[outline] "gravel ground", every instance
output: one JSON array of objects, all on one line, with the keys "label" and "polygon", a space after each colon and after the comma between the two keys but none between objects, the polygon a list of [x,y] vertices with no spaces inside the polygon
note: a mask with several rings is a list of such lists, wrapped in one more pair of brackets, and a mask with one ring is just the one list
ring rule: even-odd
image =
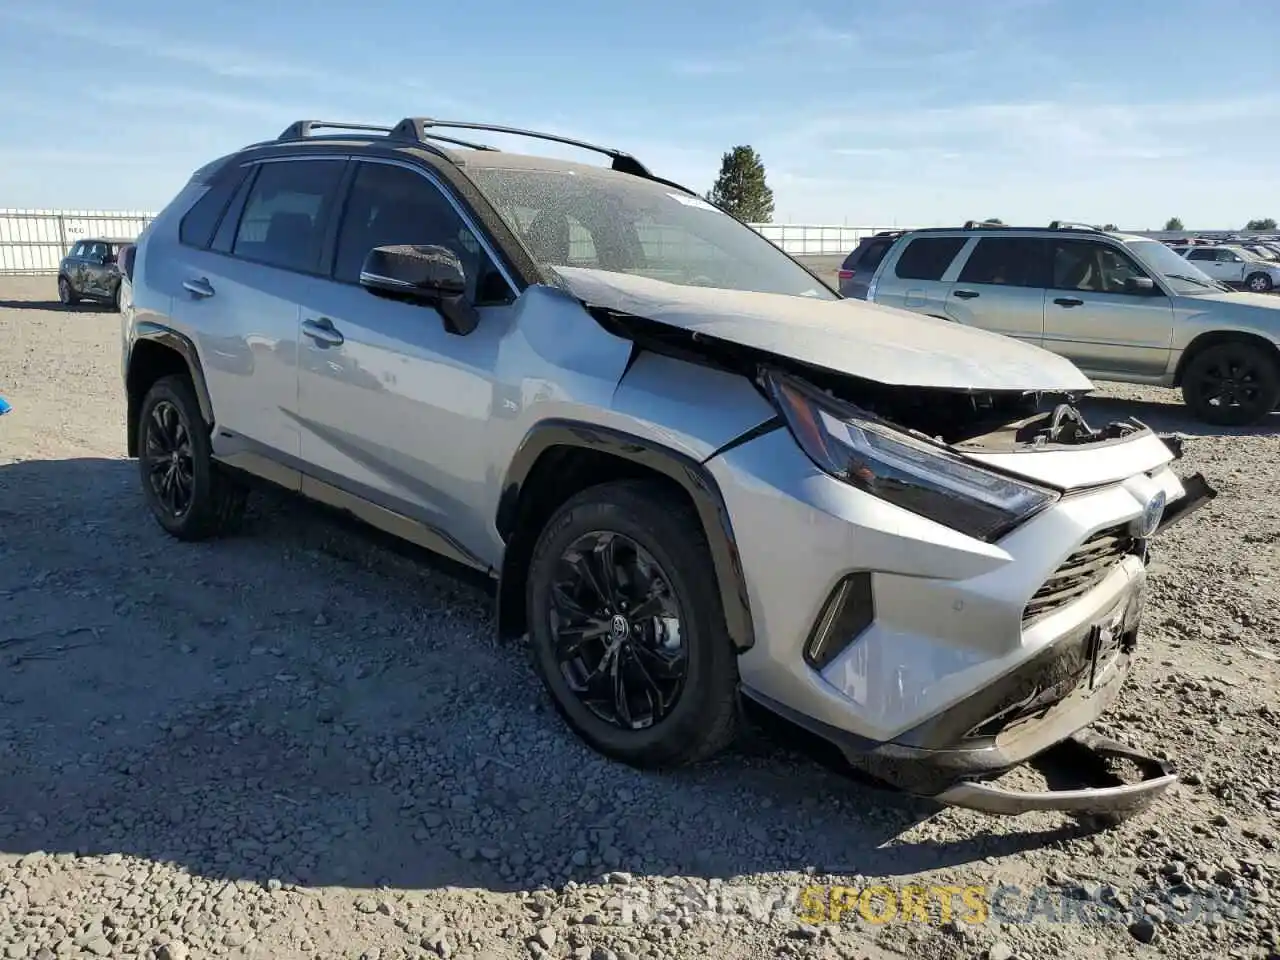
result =
[{"label": "gravel ground", "polygon": [[[1188,436],[1184,470],[1204,469],[1222,496],[1160,543],[1152,566],[1155,582],[1134,678],[1103,731],[1175,760],[1184,779],[1159,806],[1109,832],[1089,833],[1049,814],[1003,819],[936,807],[866,787],[814,762],[791,741],[760,733],[714,764],[675,775],[642,774],[593,755],[556,720],[520,648],[496,644],[485,594],[282,497],[259,496],[244,534],[216,544],[178,545],[145,514],[133,463],[124,460],[117,315],[91,307],[59,309],[51,280],[0,280],[0,391],[15,407],[0,423],[0,951],[4,958],[94,957],[453,958],[817,957],[870,958],[1277,957],[1280,793],[1276,692],[1280,679],[1280,426],[1226,433],[1191,424],[1170,392],[1110,386],[1086,406],[1093,415],[1133,414]],[[949,920],[876,923],[876,902],[833,923],[805,923],[814,888],[1010,884],[1019,890],[985,919],[958,908]]]}]

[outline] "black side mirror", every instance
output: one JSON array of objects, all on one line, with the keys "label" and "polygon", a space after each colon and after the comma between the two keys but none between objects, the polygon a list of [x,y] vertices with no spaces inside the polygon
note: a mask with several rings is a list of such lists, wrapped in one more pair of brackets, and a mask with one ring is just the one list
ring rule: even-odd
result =
[{"label": "black side mirror", "polygon": [[1127,293],[1143,295],[1151,295],[1158,291],[1155,282],[1151,278],[1145,277],[1128,277],[1125,282],[1125,290]]},{"label": "black side mirror", "polygon": [[397,245],[376,247],[367,254],[361,270],[360,284],[375,295],[429,305],[440,311],[449,332],[461,335],[471,334],[478,323],[478,313],[466,297],[467,279],[462,262],[455,252],[444,246],[432,245]]}]

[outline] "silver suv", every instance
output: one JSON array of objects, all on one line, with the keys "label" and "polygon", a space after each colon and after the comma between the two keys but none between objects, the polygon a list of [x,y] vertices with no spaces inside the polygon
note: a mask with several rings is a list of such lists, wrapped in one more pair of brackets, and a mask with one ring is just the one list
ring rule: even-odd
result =
[{"label": "silver suv", "polygon": [[1071,359],[1085,374],[1098,379],[1181,388],[1185,402],[1196,418],[1218,425],[1251,425],[1267,419],[1280,403],[1280,297],[1235,292],[1159,241],[1055,222],[1048,229],[993,226],[970,221],[963,228],[918,230],[904,233],[884,257],[868,286],[867,300],[1009,335]]},{"label": "silver suv", "polygon": [[901,789],[1003,814],[1045,808],[1116,815],[1140,809],[1171,784],[1175,775],[1154,761],[1139,784],[1093,784],[1082,792],[1015,794],[983,781],[1049,749],[1121,751],[1084,730],[1116,697],[1138,638],[1150,537],[1213,495],[1202,479],[1174,475],[1175,446],[1134,421],[1090,428],[1070,402],[1091,386],[1072,364],[1032,344],[843,298],[750,228],[620,151],[579,143],[610,158],[610,168],[503,152],[457,139],[458,127],[557,140],[553,135],[410,118],[391,129],[295,122],[278,139],[252,145],[202,168],[140,237],[122,322],[128,444],[152,515],[174,537],[193,541],[229,532],[242,515],[250,479],[265,479],[449,557],[493,582],[499,634],[529,638],[533,663],[560,715],[593,748],[627,763],[655,768],[705,759],[732,742],[747,698],[834,742],[853,763]]}]

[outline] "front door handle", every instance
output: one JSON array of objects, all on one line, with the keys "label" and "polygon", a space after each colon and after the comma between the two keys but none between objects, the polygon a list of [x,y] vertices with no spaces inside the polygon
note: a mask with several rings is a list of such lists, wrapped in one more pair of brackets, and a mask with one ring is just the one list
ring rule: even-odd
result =
[{"label": "front door handle", "polygon": [[215,292],[214,289],[206,278],[202,277],[197,279],[188,279],[183,282],[183,287],[195,296],[201,298],[205,298],[213,296]]},{"label": "front door handle", "polygon": [[967,290],[959,290],[954,292],[954,296],[961,299],[973,299],[980,296],[979,292]]},{"label": "front door handle", "polygon": [[302,323],[302,332],[318,344],[326,346],[338,346],[344,343],[344,337],[333,325],[329,318],[323,317],[316,320],[307,320]]},{"label": "front door handle", "polygon": [[1056,298],[1053,302],[1056,304],[1066,308],[1070,308],[1083,305],[1084,301],[1078,298]]}]

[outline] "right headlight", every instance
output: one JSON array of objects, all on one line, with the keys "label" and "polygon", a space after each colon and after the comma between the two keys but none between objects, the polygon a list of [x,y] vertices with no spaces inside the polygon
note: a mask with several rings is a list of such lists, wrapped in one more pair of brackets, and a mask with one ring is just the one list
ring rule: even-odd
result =
[{"label": "right headlight", "polygon": [[801,448],[823,471],[888,502],[984,541],[993,542],[1058,499],[1059,493],[973,464],[939,445],[912,436],[785,374],[766,370],[763,381]]}]

